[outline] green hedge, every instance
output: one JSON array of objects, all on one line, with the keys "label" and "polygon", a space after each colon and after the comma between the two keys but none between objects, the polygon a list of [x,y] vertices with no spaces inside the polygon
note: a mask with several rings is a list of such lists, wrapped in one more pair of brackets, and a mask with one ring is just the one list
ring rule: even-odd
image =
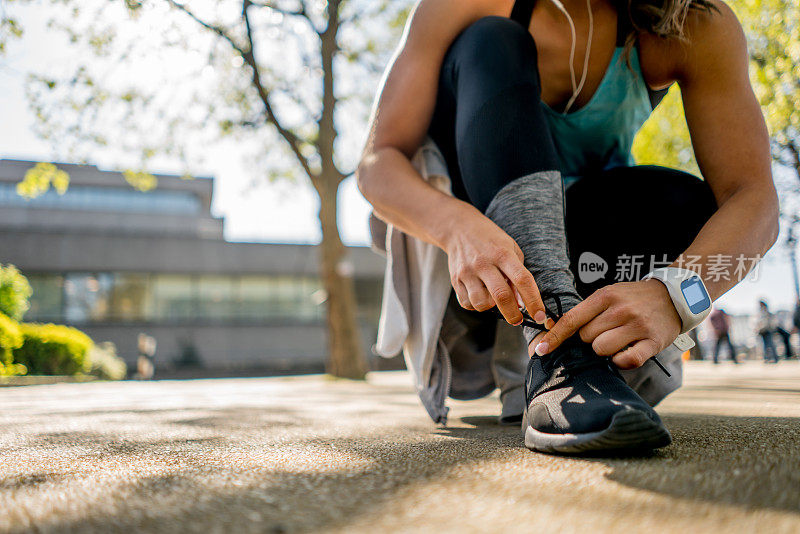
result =
[{"label": "green hedge", "polygon": [[19,324],[4,314],[0,312],[0,376],[4,376],[20,374],[24,374],[26,371],[25,367],[21,365],[15,365],[13,362],[13,350],[19,348],[23,342],[23,335]]},{"label": "green hedge", "polygon": [[72,375],[86,373],[90,370],[91,364],[88,354],[93,345],[91,338],[79,330],[62,325],[44,324],[22,324],[20,327],[24,340],[21,346],[13,350],[14,361],[25,366],[29,374],[44,375]]},{"label": "green hedge", "polygon": [[125,362],[117,356],[115,344],[107,341],[96,344],[89,350],[90,370],[90,374],[102,380],[121,380],[125,378],[127,374],[127,366]]},{"label": "green hedge", "polygon": [[25,313],[29,307],[29,299],[32,293],[32,289],[26,277],[20,273],[18,269],[13,265],[9,264],[4,266],[0,263],[0,312],[15,321],[21,321]]}]

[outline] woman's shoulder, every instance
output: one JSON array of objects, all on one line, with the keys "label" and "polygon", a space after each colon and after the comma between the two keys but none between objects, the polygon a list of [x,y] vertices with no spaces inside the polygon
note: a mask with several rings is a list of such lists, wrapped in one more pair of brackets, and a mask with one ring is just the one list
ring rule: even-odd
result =
[{"label": "woman's shoulder", "polygon": [[651,87],[655,89],[666,87],[683,78],[689,73],[705,66],[723,63],[733,55],[738,55],[747,48],[742,26],[732,9],[722,0],[706,0],[707,7],[691,8],[687,13],[681,37],[664,38],[650,33],[643,33],[638,36],[642,72]]},{"label": "woman's shoulder", "polygon": [[[417,0],[413,6],[406,22],[406,28],[401,44],[402,48],[407,42],[409,37],[414,35],[425,38],[430,37],[435,41],[439,37],[443,38],[444,42],[439,44],[449,45],[453,38],[471,23],[481,18],[489,16],[508,16],[514,4],[514,0]],[[430,50],[435,53],[439,50]]]},{"label": "woman's shoulder", "polygon": [[743,35],[743,29],[734,11],[724,2],[720,0],[704,0],[708,7],[704,9],[691,8],[687,14],[685,25],[685,41],[684,46],[690,49],[701,49],[718,48],[722,51],[727,50],[732,42]]},{"label": "woman's shoulder", "polygon": [[509,16],[515,3],[515,0],[417,0],[414,5],[411,11],[412,16],[417,13],[422,12],[429,12],[441,14],[445,13],[454,18],[458,18],[463,15],[470,17],[495,16]]}]

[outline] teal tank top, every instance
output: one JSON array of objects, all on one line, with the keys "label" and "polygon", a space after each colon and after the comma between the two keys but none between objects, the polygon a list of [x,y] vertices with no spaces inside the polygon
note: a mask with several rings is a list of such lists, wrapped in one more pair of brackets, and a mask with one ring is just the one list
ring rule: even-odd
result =
[{"label": "teal tank top", "polygon": [[557,112],[542,102],[566,184],[587,173],[622,166],[634,165],[634,161],[631,152],[634,137],[652,111],[650,93],[641,73],[637,47],[632,48],[630,61],[634,71],[630,70],[622,57],[623,48],[617,47],[602,81],[588,103],[578,109],[567,114]]},{"label": "teal tank top", "polygon": [[[632,48],[630,57],[631,69],[623,58],[624,43],[632,24],[621,7],[617,23],[616,48],[602,80],[589,102],[575,111],[565,114],[555,111],[542,101],[542,107],[552,135],[566,185],[589,173],[621,166],[629,166],[635,164],[631,151],[635,135],[668,90],[652,90],[647,86],[641,71],[638,43]],[[510,17],[528,29],[536,0],[516,0]]]}]

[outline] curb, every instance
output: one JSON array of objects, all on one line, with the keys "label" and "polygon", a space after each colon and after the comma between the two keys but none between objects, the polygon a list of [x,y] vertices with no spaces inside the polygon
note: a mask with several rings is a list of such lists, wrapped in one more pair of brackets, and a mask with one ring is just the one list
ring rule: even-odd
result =
[{"label": "curb", "polygon": [[89,376],[51,375],[28,375],[24,376],[0,377],[0,387],[14,387],[21,386],[44,385],[63,383],[72,383],[96,381],[97,377]]}]

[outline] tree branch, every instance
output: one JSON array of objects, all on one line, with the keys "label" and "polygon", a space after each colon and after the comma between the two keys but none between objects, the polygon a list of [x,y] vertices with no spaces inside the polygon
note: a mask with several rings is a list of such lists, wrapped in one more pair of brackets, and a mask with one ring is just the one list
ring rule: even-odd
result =
[{"label": "tree branch", "polygon": [[301,17],[305,19],[316,33],[320,34],[316,27],[307,10],[305,3],[301,1],[299,1],[300,8],[295,10],[286,9],[278,6],[274,2],[268,1],[250,1],[249,5],[268,9],[287,16]]},{"label": "tree branch", "polygon": [[168,4],[181,11],[187,15],[197,23],[209,30],[215,33],[229,43],[240,55],[244,55],[245,51],[243,49],[224,28],[205,22],[184,6],[178,3],[174,0],[166,0]]},{"label": "tree branch", "polygon": [[269,92],[263,85],[259,67],[255,57],[254,46],[253,30],[248,10],[251,5],[251,0],[242,0],[242,15],[245,25],[248,48],[241,52],[244,60],[250,67],[252,72],[252,81],[262,102],[267,120],[272,124],[287,143],[308,176],[313,179],[317,174],[311,169],[309,160],[302,154],[300,138],[293,132],[283,126],[277,117],[271,104]]},{"label": "tree branch", "polygon": [[800,180],[800,147],[795,140],[790,140],[787,144],[787,148],[791,154],[793,159],[794,169],[797,176]]},{"label": "tree branch", "polygon": [[275,112],[271,103],[269,91],[263,85],[259,66],[255,57],[254,34],[248,10],[254,3],[250,0],[242,0],[242,19],[245,25],[247,45],[243,46],[236,42],[233,38],[224,28],[207,22],[198,17],[195,13],[174,0],[166,0],[168,4],[184,13],[200,25],[216,34],[228,43],[238,53],[251,69],[252,75],[252,82],[264,107],[265,120],[274,126],[279,134],[286,142],[299,163],[308,176],[313,180],[316,176],[307,157],[303,154],[301,149],[304,141],[293,132],[282,125]]},{"label": "tree branch", "polygon": [[359,22],[363,19],[373,17],[381,13],[385,10],[385,6],[380,2],[375,1],[367,5],[375,9],[370,9],[367,7],[356,9],[349,15],[341,18],[341,24],[350,24]]}]

